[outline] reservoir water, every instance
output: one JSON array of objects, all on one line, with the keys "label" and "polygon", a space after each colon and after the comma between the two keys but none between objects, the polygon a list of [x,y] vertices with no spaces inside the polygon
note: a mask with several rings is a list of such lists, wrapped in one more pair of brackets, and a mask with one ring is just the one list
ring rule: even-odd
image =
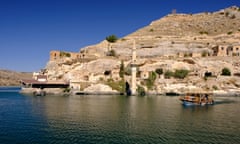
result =
[{"label": "reservoir water", "polygon": [[216,104],[209,106],[183,107],[177,97],[163,96],[149,96],[141,97],[133,96],[129,97],[121,96],[102,96],[97,95],[93,96],[89,95],[85,96],[46,96],[42,97],[34,96],[26,96],[19,94],[17,89],[13,88],[0,88],[0,144],[44,144],[48,143],[53,144],[69,143],[74,144],[90,144],[96,143],[105,144],[109,143],[114,144],[148,144],[167,143],[186,144],[191,143],[214,144],[240,144],[240,97],[216,97]]}]

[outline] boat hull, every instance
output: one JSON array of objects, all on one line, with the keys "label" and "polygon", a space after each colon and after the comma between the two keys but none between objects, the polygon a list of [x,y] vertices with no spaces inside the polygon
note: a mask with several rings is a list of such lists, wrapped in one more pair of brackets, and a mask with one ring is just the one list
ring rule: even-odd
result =
[{"label": "boat hull", "polygon": [[215,103],[213,102],[201,103],[197,103],[186,101],[182,101],[182,104],[185,106],[201,106],[208,105],[212,105]]}]

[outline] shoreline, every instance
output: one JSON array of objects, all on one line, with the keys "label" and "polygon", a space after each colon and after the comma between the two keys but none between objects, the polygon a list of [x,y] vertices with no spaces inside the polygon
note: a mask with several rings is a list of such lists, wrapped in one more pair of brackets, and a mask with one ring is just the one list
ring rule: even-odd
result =
[{"label": "shoreline", "polygon": [[[106,91],[78,91],[74,90],[69,92],[64,92],[63,89],[49,88],[48,89],[44,89],[42,90],[46,91],[46,95],[124,95],[124,94],[120,92]],[[217,97],[240,97],[240,90],[238,89],[230,89],[226,90],[222,90],[212,91],[213,95]],[[37,90],[33,88],[23,88],[20,86],[0,86],[0,91],[1,89],[3,90],[14,89],[14,91],[16,91],[15,89],[17,89],[19,93],[29,95],[33,95],[33,92]],[[185,92],[178,93],[180,92],[166,92],[162,93],[152,92],[146,92],[146,96],[152,95],[161,96],[159,95],[166,96],[177,96],[184,95],[188,92],[183,93]],[[137,95],[132,95],[135,96],[139,96]]]},{"label": "shoreline", "polygon": [[[49,89],[44,89],[42,90],[46,92],[46,95],[61,95],[59,96],[66,95],[70,95],[68,96],[74,95],[78,96],[85,95],[119,95],[125,95],[125,94],[120,92],[106,91],[74,91],[64,92],[63,89],[56,89],[47,88]],[[224,91],[220,90],[222,91],[213,91],[213,96],[218,97],[240,97],[240,91]],[[189,92],[181,93],[162,93],[146,92],[146,96],[180,96],[184,95]],[[20,93],[29,95],[33,95],[33,93],[37,90],[35,89],[20,89]],[[135,95],[131,95],[134,96],[138,96],[137,94]]]}]

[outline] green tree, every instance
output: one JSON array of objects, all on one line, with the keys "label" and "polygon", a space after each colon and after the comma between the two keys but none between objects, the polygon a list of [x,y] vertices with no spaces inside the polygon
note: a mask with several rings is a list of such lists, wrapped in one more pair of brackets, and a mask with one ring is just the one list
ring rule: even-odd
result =
[{"label": "green tree", "polygon": [[109,43],[113,43],[117,41],[118,40],[117,36],[113,35],[109,35],[111,36],[106,37],[106,39]]},{"label": "green tree", "polygon": [[222,71],[221,75],[227,76],[231,76],[231,72],[230,69],[225,67],[225,68],[222,69]]},{"label": "green tree", "polygon": [[158,68],[154,71],[159,75],[162,75],[163,73],[163,69],[162,68]]}]

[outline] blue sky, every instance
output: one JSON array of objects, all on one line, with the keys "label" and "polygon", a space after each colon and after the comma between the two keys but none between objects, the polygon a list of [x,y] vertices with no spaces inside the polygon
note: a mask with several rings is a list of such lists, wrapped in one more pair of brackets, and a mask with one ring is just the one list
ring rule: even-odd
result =
[{"label": "blue sky", "polygon": [[118,0],[35,0],[0,0],[0,69],[6,69],[24,72],[28,72],[37,71],[44,68],[49,59],[49,52],[52,50],[60,50],[78,52],[80,48],[98,43],[105,39],[106,36],[113,34],[119,37],[119,38],[129,34],[147,25],[152,21],[160,18],[170,13],[173,9],[177,9],[177,13],[188,13],[211,12],[235,5],[240,6],[240,0]]}]

